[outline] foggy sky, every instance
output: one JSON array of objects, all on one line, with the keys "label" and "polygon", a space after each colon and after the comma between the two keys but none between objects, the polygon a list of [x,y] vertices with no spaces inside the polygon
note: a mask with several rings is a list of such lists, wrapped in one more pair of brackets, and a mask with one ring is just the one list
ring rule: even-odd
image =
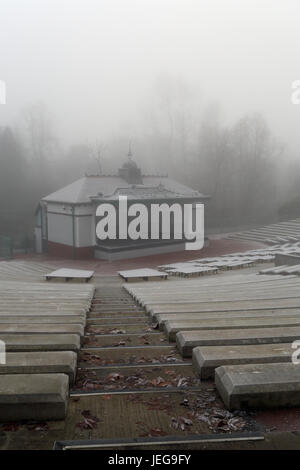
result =
[{"label": "foggy sky", "polygon": [[187,81],[197,93],[200,107],[211,101],[220,102],[223,119],[230,123],[248,112],[257,111],[263,113],[275,135],[288,144],[293,154],[297,156],[300,152],[300,106],[290,104],[291,83],[300,78],[300,4],[297,0],[0,0],[0,78],[7,83],[7,105],[0,105],[0,125],[16,124],[23,108],[30,103],[43,101],[51,112],[59,136],[64,143],[107,138],[119,131],[131,138],[146,131],[140,117],[151,103],[156,83],[166,83],[173,78]]}]

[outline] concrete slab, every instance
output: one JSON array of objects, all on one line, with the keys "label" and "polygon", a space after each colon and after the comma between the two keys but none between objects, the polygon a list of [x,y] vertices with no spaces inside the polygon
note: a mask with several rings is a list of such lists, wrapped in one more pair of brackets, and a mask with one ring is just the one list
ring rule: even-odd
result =
[{"label": "concrete slab", "polygon": [[248,310],[267,309],[267,310],[279,308],[285,309],[288,308],[300,308],[300,299],[296,298],[279,298],[271,300],[256,300],[254,299],[241,302],[239,301],[230,301],[208,302],[191,303],[187,302],[183,303],[179,302],[172,304],[150,305],[145,307],[147,312],[153,317],[157,314],[175,312],[179,313],[194,312],[210,312],[221,311],[228,312],[236,310]]},{"label": "concrete slab", "polygon": [[268,363],[274,363],[291,362],[291,357],[293,350],[290,343],[280,343],[278,344],[242,345],[230,346],[203,346],[194,348],[192,354],[194,368],[202,380],[213,379],[215,374],[215,369],[223,365],[249,364]]},{"label": "concrete slab", "polygon": [[283,327],[281,328],[265,328],[239,329],[211,330],[189,331],[180,331],[176,336],[176,341],[178,349],[183,357],[191,357],[193,348],[200,346],[219,346],[232,345],[265,344],[289,343],[300,338],[300,327]]},{"label": "concrete slab", "polygon": [[[175,341],[176,335],[179,331],[219,330],[223,330],[227,329],[231,330],[235,329],[270,328],[275,327],[296,326],[300,326],[300,315],[296,316],[272,317],[263,318],[259,317],[253,318],[241,318],[221,319],[205,320],[207,319],[191,320],[188,319],[180,321],[167,320],[164,325],[164,330],[168,337],[169,341]],[[0,332],[1,330],[1,324],[0,326]]]},{"label": "concrete slab", "polygon": [[168,278],[168,274],[154,269],[146,268],[142,268],[144,269],[136,269],[124,271],[119,271],[118,273],[121,277],[127,281],[145,280],[154,279],[166,279]]},{"label": "concrete slab", "polygon": [[46,279],[46,280],[57,279],[63,279],[67,280],[76,279],[82,279],[86,281],[87,282],[93,277],[94,273],[94,271],[83,270],[77,269],[61,268],[54,271],[50,272],[45,275]]},{"label": "concrete slab", "polygon": [[77,334],[83,337],[84,333],[84,329],[83,325],[77,324],[40,324],[33,324],[19,323],[21,324],[0,323],[0,340],[3,334],[13,334],[22,333],[22,335],[31,334]]},{"label": "concrete slab", "polygon": [[[273,317],[279,318],[289,316],[287,317],[293,316],[300,315],[300,309],[280,309],[276,310],[256,310],[224,312],[222,311],[216,312],[180,313],[158,314],[154,317],[154,321],[158,322],[161,329],[163,329],[164,323],[167,321],[198,320],[225,319],[238,318],[244,319],[247,318],[260,318]],[[1,322],[1,316],[0,319]]]},{"label": "concrete slab", "polygon": [[38,421],[45,420],[59,420],[66,418],[68,399],[69,377],[65,374],[20,374],[16,375],[2,375],[0,389],[0,422],[28,420],[34,420]]},{"label": "concrete slab", "polygon": [[0,340],[5,342],[6,352],[18,352],[25,351],[23,352],[38,351],[73,351],[78,352],[80,348],[80,336],[76,334],[25,334],[27,335],[19,334],[0,334]]},{"label": "concrete slab", "polygon": [[66,317],[72,315],[76,315],[85,316],[89,309],[85,308],[78,308],[74,309],[74,308],[70,309],[58,308],[49,309],[49,307],[42,308],[42,306],[38,307],[30,306],[32,307],[22,307],[24,306],[19,307],[15,306],[11,307],[0,307],[0,316],[11,315],[24,315],[41,316],[48,315],[46,316],[55,315],[64,316]]},{"label": "concrete slab", "polygon": [[77,356],[76,352],[69,351],[39,352],[6,353],[6,364],[0,364],[0,375],[15,374],[26,374],[63,373],[68,375],[70,384],[74,383],[76,374]]},{"label": "concrete slab", "polygon": [[260,364],[232,365],[222,366],[216,369],[215,374],[215,380],[217,389],[228,409],[291,407],[300,405],[300,367],[291,363],[274,364]]},{"label": "concrete slab", "polygon": [[190,265],[190,267],[186,262],[186,266],[178,267],[168,271],[167,272],[172,275],[176,275],[185,277],[189,277],[200,276],[206,274],[217,274],[218,271],[218,267],[195,266]]},{"label": "concrete slab", "polygon": [[184,294],[179,291],[175,292],[167,292],[162,296],[158,297],[153,295],[141,298],[140,302],[144,305],[155,308],[174,306],[178,303],[181,305],[194,306],[199,306],[203,303],[214,302],[212,303],[225,302],[239,302],[273,300],[274,299],[299,298],[299,287],[300,283],[298,280],[297,283],[289,286],[285,284],[284,288],[280,288],[280,286],[275,286],[266,290],[258,286],[253,289],[243,289],[239,288],[238,292],[233,286],[229,286],[225,289],[213,289],[204,293],[193,291],[186,288]]},{"label": "concrete slab", "polygon": [[26,325],[31,324],[66,324],[64,323],[73,324],[79,324],[85,326],[86,322],[86,317],[81,315],[70,315],[66,316],[56,315],[29,315],[23,314],[25,315],[0,315],[0,324],[6,323],[11,324],[22,324],[26,323]]},{"label": "concrete slab", "polygon": [[84,303],[80,302],[63,304],[63,302],[50,303],[30,301],[26,303],[14,301],[12,302],[7,302],[3,299],[1,299],[2,304],[1,305],[1,310],[12,310],[16,309],[20,310],[25,309],[30,309],[42,311],[46,311],[44,312],[55,310],[60,312],[66,310],[75,313],[82,311],[83,313],[87,311],[90,307],[90,303]]}]

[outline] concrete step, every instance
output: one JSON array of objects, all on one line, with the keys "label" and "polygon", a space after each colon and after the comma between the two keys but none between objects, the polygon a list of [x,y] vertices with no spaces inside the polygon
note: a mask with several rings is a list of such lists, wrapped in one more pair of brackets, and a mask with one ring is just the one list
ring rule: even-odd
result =
[{"label": "concrete step", "polygon": [[[110,324],[112,328],[117,325],[125,324],[132,325],[140,325],[141,328],[146,325],[149,325],[149,321],[147,317],[138,318],[134,317],[129,317],[124,316],[120,317],[113,317],[115,318],[108,317],[104,317],[100,319],[97,316],[97,323],[100,327],[102,325],[106,327],[107,328]],[[93,317],[88,316],[88,320],[93,320]]]},{"label": "concrete step", "polygon": [[234,319],[241,318],[239,319],[252,318],[266,318],[270,317],[275,318],[288,316],[293,316],[300,315],[300,309],[298,308],[285,309],[287,310],[281,309],[259,310],[253,310],[225,312],[220,311],[218,312],[181,313],[160,314],[155,317],[156,322],[159,323],[160,329],[163,329],[164,324],[166,321],[199,320],[208,320],[212,319],[221,320]]},{"label": "concrete step", "polygon": [[0,340],[3,334],[16,334],[18,333],[23,335],[30,334],[58,334],[56,335],[65,334],[74,334],[82,336],[84,335],[84,326],[79,324],[51,324],[47,323],[43,324],[35,324],[29,323],[28,325],[25,323],[0,323]]},{"label": "concrete step", "polygon": [[138,333],[143,334],[156,332],[149,325],[148,323],[143,325],[139,324],[122,323],[120,324],[107,324],[89,323],[88,326],[92,335],[95,331],[99,332],[95,334],[114,334],[115,336],[119,336],[120,332],[124,332],[128,334],[133,333]]},{"label": "concrete step", "polygon": [[260,408],[271,408],[300,406],[300,366],[290,363],[276,363],[274,364],[257,364],[235,365],[222,366],[216,369],[215,374],[215,380],[217,389],[223,400],[227,408],[231,409]]},{"label": "concrete step", "polygon": [[87,346],[103,347],[124,346],[132,346],[155,345],[162,345],[166,344],[167,340],[165,335],[161,333],[140,333],[135,334],[118,334],[96,335],[86,336],[84,340],[84,345]]},{"label": "concrete step", "polygon": [[[146,302],[147,310],[158,308],[171,308],[172,312],[172,306],[180,305],[195,306],[201,306],[202,303],[206,304],[211,302],[215,303],[240,302],[244,302],[256,300],[260,301],[278,299],[295,298],[299,298],[299,288],[300,284],[298,281],[295,286],[286,286],[282,289],[277,288],[259,291],[259,289],[249,290],[242,292],[232,292],[226,293],[222,291],[217,291],[213,292],[208,295],[198,295],[188,292],[184,295],[178,295],[174,294],[163,299],[159,300],[154,299]],[[279,271],[281,267],[275,268]]]},{"label": "concrete step", "polygon": [[215,369],[223,365],[274,363],[291,362],[291,357],[293,350],[290,343],[280,343],[276,344],[245,345],[225,346],[204,346],[193,348],[193,363],[194,369],[202,380],[214,379]]},{"label": "concrete step", "polygon": [[176,341],[176,334],[180,331],[189,331],[212,330],[223,330],[227,329],[231,330],[238,329],[267,328],[277,327],[279,328],[287,326],[300,326],[300,314],[295,316],[272,317],[260,318],[262,317],[250,318],[233,318],[226,320],[227,319],[200,320],[187,320],[175,321],[169,320],[164,323],[164,331],[170,341]]},{"label": "concrete step", "polygon": [[6,422],[28,420],[40,421],[49,420],[60,420],[66,417],[68,401],[69,377],[65,374],[19,374],[15,375],[1,375],[0,400],[0,422]]},{"label": "concrete step", "polygon": [[146,312],[144,310],[138,311],[133,310],[129,312],[120,311],[116,312],[111,312],[107,311],[99,312],[97,310],[93,309],[87,315],[91,318],[95,317],[102,318],[108,317],[112,318],[117,317],[125,317],[123,318],[132,317],[140,317],[147,316]]},{"label": "concrete step", "polygon": [[159,306],[147,309],[153,318],[157,314],[175,312],[180,313],[191,312],[209,312],[243,310],[272,309],[280,308],[284,309],[291,308],[300,308],[300,298],[279,298],[281,299],[276,299],[256,300],[256,299],[241,301],[228,301],[193,303],[194,304],[189,303]]},{"label": "concrete step", "polygon": [[187,331],[182,331],[176,334],[176,343],[180,353],[184,357],[191,357],[193,348],[200,346],[215,346],[236,345],[259,344],[292,343],[292,342],[300,337],[300,327],[284,327],[280,328],[268,328],[238,329]]},{"label": "concrete step", "polygon": [[128,316],[145,315],[145,313],[144,309],[140,310],[130,309],[131,310],[122,309],[113,311],[108,309],[104,310],[100,310],[92,308],[91,312],[95,315],[100,316],[120,316],[125,315],[123,316]]},{"label": "concrete step", "polygon": [[5,364],[0,364],[0,375],[15,374],[33,374],[56,373],[63,373],[68,375],[70,384],[73,384],[75,379],[76,374],[77,354],[71,351],[66,351],[44,352],[38,351],[40,352],[29,352],[7,353]]},{"label": "concrete step", "polygon": [[85,326],[86,322],[86,317],[79,315],[68,315],[67,318],[63,315],[29,315],[23,314],[25,315],[0,315],[0,324],[27,324],[25,325],[32,324],[66,324],[64,323],[71,324],[79,324]]},{"label": "concrete step", "polygon": [[41,306],[37,307],[29,306],[27,307],[14,305],[10,307],[4,306],[0,306],[0,315],[16,315],[20,314],[39,315],[60,315],[64,316],[71,315],[80,315],[84,316],[89,309],[77,308],[66,309],[62,308],[54,308],[50,310],[48,306],[44,308]]},{"label": "concrete step", "polygon": [[125,314],[120,315],[120,313],[112,313],[106,314],[108,313],[96,314],[92,313],[88,314],[88,321],[94,321],[106,319],[108,318],[113,319],[117,318],[118,319],[123,318],[121,319],[126,320],[127,318],[142,319],[149,319],[148,315],[147,315],[143,312],[136,313],[131,311],[129,315]]},{"label": "concrete step", "polygon": [[4,342],[7,352],[18,352],[25,351],[23,352],[38,351],[73,351],[77,352],[80,348],[80,336],[77,334],[25,334],[27,335],[19,334],[1,334],[0,340]]}]

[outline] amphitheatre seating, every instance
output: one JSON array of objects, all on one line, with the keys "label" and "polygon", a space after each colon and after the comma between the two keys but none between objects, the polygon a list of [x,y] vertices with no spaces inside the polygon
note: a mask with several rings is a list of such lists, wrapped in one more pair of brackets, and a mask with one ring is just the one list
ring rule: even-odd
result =
[{"label": "amphitheatre seating", "polygon": [[169,264],[158,266],[158,269],[165,272],[172,273],[172,272],[180,269],[181,267],[184,268],[193,264],[193,263],[190,262],[189,261],[185,262],[181,262],[170,264]]},{"label": "amphitheatre seating", "polygon": [[[160,269],[166,272],[170,275],[175,276],[190,277],[208,274],[215,274],[223,270],[229,270],[254,266],[260,263],[269,262],[274,260],[277,253],[289,254],[292,253],[300,253],[299,241],[291,243],[289,240],[277,240],[278,245],[274,245],[273,247],[252,250],[242,253],[233,253],[219,257],[205,258],[201,258],[185,262],[162,265],[158,267]],[[284,243],[283,245],[279,243]]]},{"label": "amphitheatre seating", "polygon": [[187,319],[191,315],[190,320],[196,320],[199,313],[199,320],[202,316],[231,314],[241,312],[249,317],[252,311],[263,316],[264,311],[270,312],[275,311],[279,316],[282,311],[286,315],[288,309],[292,309],[290,314],[294,315],[296,309],[300,307],[299,280],[298,276],[264,275],[259,276],[255,273],[241,275],[234,273],[229,275],[213,277],[203,279],[177,280],[170,282],[166,291],[160,283],[127,285],[125,287],[130,294],[142,305],[155,321],[171,320],[170,316],[164,319],[163,315],[182,315],[178,320],[183,320],[182,316]]},{"label": "amphitheatre seating", "polygon": [[291,363],[275,363],[273,364],[256,364],[228,365],[217,368],[215,372],[215,380],[217,389],[221,396],[226,406],[230,409],[273,407],[291,407],[300,405],[300,367]]},{"label": "amphitheatre seating", "polygon": [[179,266],[168,271],[167,270],[168,274],[173,275],[185,277],[191,277],[200,276],[208,274],[216,274],[218,271],[218,267],[214,266],[213,267],[205,265],[197,265],[190,263],[183,263]]},{"label": "amphitheatre seating", "polygon": [[136,269],[124,271],[119,271],[118,274],[126,281],[148,280],[153,279],[151,280],[163,279],[167,279],[167,273],[156,270],[147,268],[143,268],[141,269]]},{"label": "amphitheatre seating", "polygon": [[273,246],[259,249],[233,253],[217,257],[205,258],[200,258],[188,261],[157,266],[158,268],[172,276],[191,277],[200,276],[208,274],[216,274],[222,271],[242,268],[254,266],[258,264],[273,261],[277,253],[289,254],[300,253],[300,231],[298,238],[290,237],[286,239],[282,238],[274,240],[275,245]]},{"label": "amphitheatre seating", "polygon": [[77,324],[44,324],[46,323],[38,324],[27,324],[25,318],[23,323],[0,323],[0,339],[2,334],[20,334],[24,335],[28,334],[32,335],[37,334],[73,334],[81,336],[85,335],[84,334],[84,326]]},{"label": "amphitheatre seating", "polygon": [[[147,312],[158,327],[166,331],[170,340],[176,339],[177,348],[183,357],[193,357],[193,365],[201,379],[215,379],[217,388],[228,408],[237,408],[263,406],[289,406],[300,405],[300,369],[291,364],[292,342],[300,338],[300,279],[297,274],[298,265],[265,269],[258,275],[260,267],[247,272],[233,271],[225,272],[221,275],[203,278],[183,279],[170,278],[167,291],[160,283],[125,285],[126,289]],[[274,257],[282,245],[268,247],[263,254],[253,250],[253,258],[257,264],[256,256]],[[199,259],[203,266],[219,262],[206,258],[205,262]],[[235,253],[233,259],[243,259],[242,253]],[[283,245],[282,252],[291,248],[291,243]],[[251,259],[252,250],[246,254]]]},{"label": "amphitheatre seating", "polygon": [[300,275],[300,266],[299,264],[297,265],[284,265],[275,267],[260,271],[260,274],[272,274],[289,275],[291,274],[296,275]]},{"label": "amphitheatre seating", "polygon": [[210,346],[233,345],[264,344],[287,343],[291,343],[300,337],[300,326],[291,327],[285,326],[287,327],[273,328],[256,328],[212,330],[184,331],[177,332],[176,341],[179,352],[184,357],[192,357],[192,349],[198,346]]},{"label": "amphitheatre seating", "polygon": [[68,325],[73,324],[77,324],[85,326],[86,322],[86,317],[82,314],[75,315],[69,314],[60,315],[52,312],[32,315],[33,314],[20,314],[10,313],[10,315],[6,315],[0,312],[0,324],[22,324],[26,321],[26,325],[33,324],[37,324],[41,325],[48,324],[58,324],[67,323]]},{"label": "amphitheatre seating", "polygon": [[173,303],[168,303],[149,305],[146,309],[154,321],[155,321],[158,315],[166,313],[168,314],[173,312],[174,314],[179,313],[214,313],[218,311],[232,313],[230,312],[240,311],[249,312],[253,310],[280,310],[288,308],[300,308],[300,301],[298,297],[293,297],[285,299],[277,296],[273,299],[259,299],[254,303],[252,299],[247,299],[235,302],[227,300],[223,302],[219,301],[214,302],[210,301],[192,303],[183,301],[177,304]]},{"label": "amphitheatre seating", "polygon": [[14,374],[1,376],[0,401],[0,422],[30,420],[38,421],[45,420],[55,420],[64,419],[66,415],[68,402],[68,394],[69,380],[68,375],[59,373],[53,374]]},{"label": "amphitheatre seating", "polygon": [[221,366],[226,365],[246,364],[275,363],[291,362],[291,357],[292,349],[290,343],[280,343],[278,344],[271,344],[223,346],[203,346],[194,348],[192,355],[194,369],[202,380],[214,379],[215,369]]},{"label": "amphitheatre seating", "polygon": [[273,224],[268,225],[261,227],[240,232],[232,233],[225,238],[234,239],[251,240],[270,244],[294,242],[300,240],[300,219],[295,219],[287,222],[281,222]]},{"label": "amphitheatre seating", "polygon": [[6,353],[6,360],[5,364],[0,364],[0,375],[15,374],[30,374],[55,373],[62,373],[68,375],[70,384],[74,384],[76,373],[77,356],[76,353],[72,351],[30,352],[23,352]]},{"label": "amphitheatre seating", "polygon": [[77,357],[86,322],[86,314],[90,308],[95,286],[84,284],[48,284],[44,278],[50,267],[41,263],[10,261],[0,263],[0,340],[5,344],[6,362],[0,364],[0,411],[1,421],[59,419],[63,419],[66,415],[69,385],[74,382],[77,363]]},{"label": "amphitheatre seating", "polygon": [[92,277],[93,277],[94,273],[94,271],[85,270],[73,269],[61,268],[54,271],[50,272],[48,272],[45,276],[46,280],[49,281],[52,279],[65,279],[65,281],[73,280],[74,279],[81,280],[85,280],[85,282],[89,282]]},{"label": "amphitheatre seating", "polygon": [[274,255],[264,254],[252,256],[244,256],[232,254],[215,258],[206,258],[193,260],[182,263],[177,263],[159,266],[160,269],[166,272],[170,275],[175,276],[189,277],[200,276],[208,274],[216,274],[221,270],[229,270],[252,266],[259,262],[266,262],[274,259]]},{"label": "amphitheatre seating", "polygon": [[289,326],[300,326],[300,313],[293,316],[273,317],[258,317],[250,318],[252,317],[242,318],[218,319],[189,320],[174,321],[170,320],[166,321],[164,325],[164,330],[167,334],[168,340],[172,342],[176,340],[176,334],[181,331],[198,331],[215,330],[213,331],[222,330],[246,329],[259,328],[268,328],[277,327],[279,328]]},{"label": "amphitheatre seating", "polygon": [[200,273],[202,269],[204,274],[206,272],[209,273],[214,270],[214,274],[218,271],[218,267],[211,263],[201,263],[197,261],[186,261],[188,262],[177,263],[169,265],[163,265],[158,268],[172,275],[183,275],[191,273]]},{"label": "amphitheatre seating", "polygon": [[300,314],[299,308],[292,308],[288,309],[273,309],[251,310],[247,311],[239,310],[229,312],[225,311],[204,312],[192,313],[176,313],[158,314],[155,316],[155,320],[158,324],[160,329],[163,330],[167,321],[181,321],[185,320],[189,321],[202,320],[223,320],[250,319],[261,318],[265,319],[270,318],[279,318],[295,316]]},{"label": "amphitheatre seating", "polygon": [[0,334],[0,340],[5,342],[6,347],[6,351],[16,352],[27,351],[73,351],[78,352],[80,348],[80,336],[77,334],[57,334],[53,333],[39,334],[21,334],[17,332],[13,334]]},{"label": "amphitheatre seating", "polygon": [[15,280],[22,281],[26,280],[26,282],[33,281],[40,281],[43,276],[50,270],[53,270],[53,267],[45,263],[41,263],[29,261],[17,260],[13,260],[9,261],[0,261],[0,280],[8,281],[9,280],[13,281]]}]

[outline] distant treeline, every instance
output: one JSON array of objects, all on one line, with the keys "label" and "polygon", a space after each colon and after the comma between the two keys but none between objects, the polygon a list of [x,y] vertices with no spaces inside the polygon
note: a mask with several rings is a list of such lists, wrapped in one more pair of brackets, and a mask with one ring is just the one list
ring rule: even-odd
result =
[{"label": "distant treeline", "polygon": [[[275,140],[262,116],[258,114],[247,115],[231,126],[219,124],[218,112],[200,113],[190,106],[191,97],[187,94],[175,95],[174,100],[161,98],[156,110],[148,113],[132,143],[134,157],[144,174],[166,173],[177,180],[211,196],[206,212],[206,222],[210,230],[219,230],[271,222],[277,219],[281,208],[284,218],[299,216],[300,186],[300,164],[287,164],[283,146]],[[25,240],[32,238],[34,222],[34,213],[40,198],[88,173],[115,173],[126,157],[129,139],[124,133],[107,140],[91,143],[77,143],[64,150],[54,135],[50,121],[44,107],[37,104],[26,111],[23,129],[0,128],[0,235],[13,235],[15,240]]]}]

